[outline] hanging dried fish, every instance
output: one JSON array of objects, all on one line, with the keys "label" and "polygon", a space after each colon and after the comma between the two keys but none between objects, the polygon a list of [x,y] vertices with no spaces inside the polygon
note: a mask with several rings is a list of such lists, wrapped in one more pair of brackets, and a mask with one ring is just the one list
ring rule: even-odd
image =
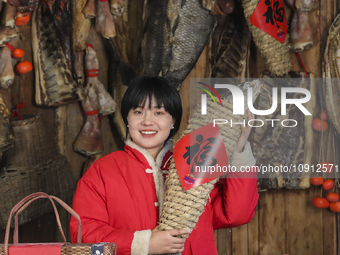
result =
[{"label": "hanging dried fish", "polygon": [[41,6],[35,10],[32,19],[32,43],[34,60],[36,97],[35,95],[36,104],[42,106],[58,106],[64,104],[70,103],[76,100],[82,100],[84,97],[84,93],[83,88],[78,85],[73,79],[69,66],[69,53],[65,55],[63,51],[63,46],[66,47],[62,42],[58,36],[58,32],[53,15],[47,10],[43,11]]},{"label": "hanging dried fish", "polygon": [[164,45],[162,64],[162,75],[170,81],[176,88],[180,88],[181,84],[195,65],[199,57],[207,43],[214,28],[216,23],[216,19],[211,13],[211,12],[203,7],[200,0],[187,0],[185,1],[177,0],[175,1],[169,1],[166,11],[166,15]]},{"label": "hanging dried fish", "polygon": [[[311,172],[294,170],[294,167],[303,166],[306,164],[310,166],[313,164],[313,151],[315,139],[313,139],[312,116],[305,116],[294,104],[287,106],[287,114],[283,116],[278,107],[272,114],[263,116],[259,115],[255,118],[264,122],[263,126],[254,128],[253,149],[254,156],[257,160],[256,164],[259,166],[269,166],[285,167],[286,171],[269,171],[258,174],[258,187],[261,189],[277,189],[281,188],[298,189],[304,189],[310,186],[309,179]],[[256,109],[261,110],[266,110],[271,109],[273,102],[272,87],[276,87],[279,85],[283,87],[299,87],[307,89],[311,92],[312,98],[304,106],[313,114],[316,104],[316,86],[314,79],[306,79],[304,73],[298,73],[290,72],[281,79],[273,79],[278,77],[265,75],[264,78],[265,84],[259,96]],[[297,121],[297,126],[293,127],[285,127],[279,124],[286,119],[293,119]],[[296,92],[292,97],[299,98],[304,96]],[[275,119],[275,123],[271,123],[265,120]],[[278,104],[280,104],[281,95],[278,95]],[[291,166],[290,171],[286,169]],[[309,74],[311,78],[315,76]]]},{"label": "hanging dried fish", "polygon": [[5,152],[14,147],[14,143],[15,141],[13,133],[12,127],[9,120],[9,112],[7,107],[2,97],[2,95],[0,92],[0,159],[1,159]]},{"label": "hanging dried fish", "polygon": [[227,15],[226,20],[221,20],[222,23],[221,28],[222,32],[220,37],[213,35],[213,39],[218,40],[217,42],[213,41],[213,43],[217,49],[217,53],[212,52],[212,67],[211,76],[212,78],[219,77],[223,78],[226,77],[231,77],[236,78],[247,77],[247,60],[250,52],[249,48],[250,48],[251,35],[242,11],[241,6],[238,6],[234,13]]},{"label": "hanging dried fish", "polygon": [[324,77],[323,92],[324,100],[326,108],[327,116],[328,120],[332,123],[338,134],[340,134],[340,109],[339,105],[340,93],[340,85],[339,81],[340,75],[340,36],[339,38],[340,30],[340,13],[335,19],[330,27],[324,55],[323,68],[323,79]]},{"label": "hanging dried fish", "polygon": [[91,20],[86,18],[82,12],[85,6],[86,2],[86,0],[75,0],[77,1],[73,1],[73,43],[74,51],[79,52],[85,50],[86,45],[86,41],[88,37],[90,31],[91,25]]},{"label": "hanging dried fish", "polygon": [[168,1],[150,0],[146,0],[146,4],[144,12],[144,21],[142,47],[142,54],[144,67],[142,73],[145,75],[153,76],[157,76],[160,72],[162,68],[162,64],[161,57],[163,50],[163,39],[165,16],[165,11],[166,5]]},{"label": "hanging dried fish", "polygon": [[111,38],[116,36],[115,26],[113,22],[112,16],[111,16],[109,3],[108,1],[104,1],[96,0],[96,22],[95,27],[97,31],[98,32],[105,38]]},{"label": "hanging dried fish", "polygon": [[15,24],[15,21],[16,7],[13,6],[8,3],[6,3],[4,9],[4,10],[2,14],[2,22],[5,27],[10,28],[14,28]]}]

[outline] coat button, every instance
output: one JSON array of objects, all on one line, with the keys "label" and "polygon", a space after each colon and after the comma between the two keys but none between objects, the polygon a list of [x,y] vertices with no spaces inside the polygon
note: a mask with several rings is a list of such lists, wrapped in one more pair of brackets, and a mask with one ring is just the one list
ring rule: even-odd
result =
[{"label": "coat button", "polygon": [[156,207],[159,207],[159,203],[157,202],[154,203]]}]

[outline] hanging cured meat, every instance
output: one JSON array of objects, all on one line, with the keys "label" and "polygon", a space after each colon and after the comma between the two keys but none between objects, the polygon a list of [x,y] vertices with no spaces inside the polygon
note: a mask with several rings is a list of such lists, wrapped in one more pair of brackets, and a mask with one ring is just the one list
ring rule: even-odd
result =
[{"label": "hanging cured meat", "polygon": [[339,35],[340,31],[340,15],[338,15],[333,22],[329,30],[329,32],[324,55],[323,68],[323,76],[324,80],[323,89],[323,95],[326,108],[327,118],[332,124],[336,130],[339,135],[340,133],[340,109],[339,105],[340,93],[340,86],[339,82],[340,74],[340,64],[339,60],[340,56],[340,39]]},{"label": "hanging cured meat", "polygon": [[90,19],[95,17],[96,16],[95,9],[95,0],[87,0],[87,2],[85,6],[82,11],[85,17],[85,18]]},{"label": "hanging cured meat", "polygon": [[[307,165],[311,166],[313,163],[313,151],[315,139],[313,139],[312,116],[305,116],[293,103],[287,106],[287,115],[281,115],[281,108],[277,107],[275,111],[269,115],[257,115],[256,118],[264,122],[264,126],[254,128],[253,150],[254,156],[257,160],[256,165],[265,167],[270,165],[279,168],[284,167],[284,171],[273,171],[269,172],[267,167],[267,171],[260,172],[258,175],[258,187],[263,190],[284,188],[295,189],[304,189],[310,187],[309,178],[312,171],[301,171],[301,167]],[[299,74],[290,72],[289,75],[284,76],[285,79],[277,80],[275,76],[264,76],[266,82],[258,98],[258,105],[255,109],[262,110],[270,110],[273,104],[272,98],[272,88],[279,84],[283,87],[297,87],[304,88],[310,91],[312,98],[304,105],[312,115],[316,105],[316,85],[313,79],[304,79],[304,73]],[[293,122],[287,122],[286,119],[291,120],[295,120],[298,124],[294,127],[286,127],[293,125]],[[298,98],[305,97],[295,92],[291,97]],[[281,97],[282,96],[278,95],[278,105],[280,105]],[[266,121],[266,119],[274,119],[274,122]],[[309,74],[311,78],[314,74]],[[300,166],[300,170],[296,169]]]},{"label": "hanging cured meat", "polygon": [[125,9],[124,0],[110,0],[110,6],[111,14],[116,16],[120,16],[124,13]]},{"label": "hanging cured meat", "polygon": [[212,67],[211,76],[213,78],[219,78],[231,77],[235,78],[248,77],[247,72],[247,64],[250,51],[250,47],[251,35],[246,23],[241,7],[237,4],[234,12],[226,16],[226,18],[218,18],[218,24],[212,36],[211,57],[211,63]]},{"label": "hanging cured meat", "polygon": [[4,10],[2,14],[2,22],[4,26],[10,28],[14,28],[15,24],[15,20],[16,8],[8,3],[6,3],[4,9]]},{"label": "hanging cured meat", "polygon": [[73,144],[74,150],[82,154],[90,156],[93,155],[98,154],[104,150],[101,128],[101,124],[98,117],[98,98],[96,93],[94,84],[88,83],[85,88],[86,99],[82,103],[82,107],[86,116],[86,120],[85,123]]},{"label": "hanging cured meat", "polygon": [[[13,6],[17,7],[17,10],[20,12],[34,11],[32,10],[38,5],[39,1],[40,0],[7,0],[7,4],[8,3]],[[41,1],[44,2],[44,0]]]},{"label": "hanging cured meat", "polygon": [[1,53],[0,54],[1,55],[0,60],[0,88],[2,89],[6,89],[13,83],[15,76],[14,69],[13,67],[17,61],[16,60],[12,58],[12,50],[17,47],[19,40],[19,36],[17,36],[14,40],[6,44],[6,46],[0,49]]},{"label": "hanging cured meat", "polygon": [[98,32],[105,38],[111,38],[116,36],[115,26],[113,22],[112,16],[111,16],[109,3],[108,1],[104,1],[96,0],[96,22],[95,27],[97,31]]},{"label": "hanging cured meat", "polygon": [[290,31],[291,37],[291,43],[290,47],[292,51],[299,52],[309,48],[313,45],[313,35],[309,20],[308,12],[300,8],[298,8],[297,4],[301,3],[301,1],[295,0],[286,0],[286,2],[293,11],[294,11],[292,21],[290,26],[291,28],[291,33]]},{"label": "hanging cured meat", "polygon": [[93,85],[97,94],[98,106],[99,115],[103,116],[108,115],[114,112],[115,112],[116,107],[116,103],[115,102],[110,95],[105,89],[103,84],[99,81],[98,77],[99,65],[98,58],[96,57],[96,53],[94,49],[93,50],[92,45],[86,47],[85,66],[87,85],[86,84],[87,87],[89,83]]},{"label": "hanging cured meat", "polygon": [[91,20],[84,16],[83,12],[82,12],[85,6],[86,2],[86,0],[76,0],[78,1],[73,1],[73,43],[74,49],[77,53],[78,52],[85,50],[86,45],[86,41],[88,37],[90,31],[91,25]]},{"label": "hanging cured meat", "polygon": [[295,5],[297,9],[298,10],[304,12],[308,12],[317,9],[319,6],[319,0],[295,0]]},{"label": "hanging cured meat", "polygon": [[37,105],[44,106],[57,106],[78,100],[82,100],[84,97],[84,93],[83,88],[74,81],[72,77],[71,68],[70,53],[62,50],[70,50],[69,43],[68,45],[69,39],[59,39],[60,28],[56,26],[54,17],[47,8],[44,12],[40,5],[33,13],[32,22],[32,43],[34,60],[35,78],[35,85],[36,91],[35,100]]},{"label": "hanging cured meat", "polygon": [[7,43],[13,40],[18,34],[16,28],[7,28],[2,24],[4,23],[0,22],[0,47],[6,46],[5,45],[5,43]]}]

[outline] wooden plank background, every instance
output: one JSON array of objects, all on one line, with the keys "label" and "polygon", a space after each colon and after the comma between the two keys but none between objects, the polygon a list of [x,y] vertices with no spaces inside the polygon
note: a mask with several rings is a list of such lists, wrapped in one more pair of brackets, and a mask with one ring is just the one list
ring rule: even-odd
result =
[{"label": "wooden plank background", "polygon": [[[220,255],[231,255],[256,254],[271,255],[280,254],[301,255],[306,254],[329,255],[338,254],[337,237],[337,215],[327,210],[314,209],[310,203],[314,196],[320,195],[320,188],[312,187],[307,190],[273,190],[261,193],[259,202],[253,220],[248,224],[232,229],[223,229],[215,231],[216,244]],[[10,109],[20,102],[24,102],[27,106],[21,110],[21,114],[39,114],[45,121],[51,134],[55,135],[62,154],[67,156],[72,167],[74,176],[79,179],[86,157],[73,151],[72,144],[84,121],[82,111],[79,103],[75,103],[55,109],[51,108],[39,108],[35,106],[33,101],[34,85],[34,77],[33,72],[22,77],[16,76],[14,83],[8,91],[1,91]],[[339,10],[338,0],[321,0],[320,7],[317,11],[310,12],[309,16],[314,33],[314,43],[313,47],[300,54],[308,72],[314,73],[316,77],[321,77],[321,67],[328,29]],[[20,242],[52,242],[60,239],[52,213],[39,218],[20,227]],[[181,128],[184,128],[189,117],[189,92],[190,78],[207,77],[208,61],[208,49],[205,49],[195,67],[184,82],[180,90],[180,94],[182,98],[184,113]],[[107,87],[107,72],[108,60],[102,39],[95,32],[91,31],[91,42],[96,48],[100,64],[99,79]],[[109,125],[108,117],[105,117],[102,122],[102,130],[105,143],[104,155],[108,153],[122,148],[122,142],[117,134],[113,133]],[[33,60],[30,39],[30,31],[31,27],[27,25],[19,29],[22,36],[21,47],[26,51],[25,60]],[[250,72],[252,77],[257,77],[265,69],[264,62],[259,53],[253,52],[253,58]],[[303,71],[295,54],[290,54],[294,71]],[[60,210],[65,231],[68,233],[68,226],[69,218],[64,211]],[[0,230],[0,243],[3,239],[4,230]]]}]

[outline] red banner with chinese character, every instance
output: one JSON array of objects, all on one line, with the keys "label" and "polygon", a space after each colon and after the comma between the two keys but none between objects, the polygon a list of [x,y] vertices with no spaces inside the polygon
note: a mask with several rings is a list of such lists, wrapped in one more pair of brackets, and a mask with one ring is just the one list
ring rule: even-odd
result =
[{"label": "red banner with chinese character", "polygon": [[260,0],[256,8],[250,17],[249,22],[274,38],[283,44],[285,40],[287,33],[287,25],[286,14],[284,5],[283,0]]},{"label": "red banner with chinese character", "polygon": [[197,129],[185,136],[176,143],[173,152],[176,169],[184,191],[198,186],[213,180],[228,172],[228,159],[227,154],[220,130],[216,124],[215,128],[212,123]]}]

